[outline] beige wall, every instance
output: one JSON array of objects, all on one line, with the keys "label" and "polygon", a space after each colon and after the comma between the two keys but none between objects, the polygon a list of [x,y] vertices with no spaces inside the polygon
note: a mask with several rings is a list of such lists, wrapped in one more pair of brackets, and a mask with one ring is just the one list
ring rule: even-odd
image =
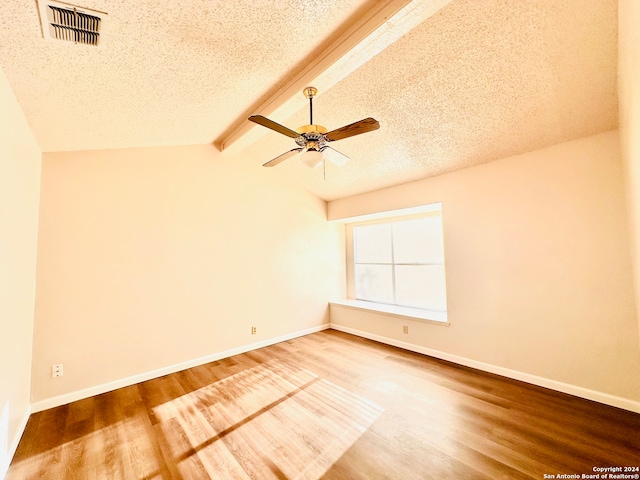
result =
[{"label": "beige wall", "polygon": [[[640,3],[636,0],[619,0],[619,89],[620,123],[622,154],[626,181],[628,206],[635,277],[635,289],[636,305],[640,313],[640,27]],[[640,315],[638,315],[639,329],[640,331]]]},{"label": "beige wall", "polygon": [[[276,181],[277,173],[232,157],[223,157],[211,146],[175,147],[44,154],[43,162],[42,197],[33,370],[33,396],[34,402],[92,387],[327,323],[327,303],[333,283],[336,250],[331,250],[337,229],[326,222],[326,203],[303,190]],[[49,368],[55,363],[64,363],[65,376],[52,381]],[[250,335],[251,326],[257,326],[258,335]]]},{"label": "beige wall", "polygon": [[332,306],[331,321],[339,325],[461,357],[635,401],[640,400],[640,354],[633,296],[631,267],[618,131],[602,134],[449,174],[332,202],[328,206],[328,217],[333,219],[442,201],[450,327],[410,322],[410,335],[403,335],[401,326],[408,321]]},{"label": "beige wall", "polygon": [[2,70],[0,70],[0,386],[0,478],[4,477],[10,458],[20,436],[30,409],[30,386],[36,263],[36,251],[41,160],[41,153]]}]

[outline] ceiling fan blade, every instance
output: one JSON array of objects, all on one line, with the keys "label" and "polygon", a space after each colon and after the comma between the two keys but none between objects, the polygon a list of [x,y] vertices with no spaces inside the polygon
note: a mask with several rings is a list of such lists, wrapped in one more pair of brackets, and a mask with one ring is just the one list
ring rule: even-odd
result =
[{"label": "ceiling fan blade", "polygon": [[296,138],[300,136],[300,134],[263,116],[259,115],[253,115],[248,118],[248,120],[273,130],[277,132],[292,138]]},{"label": "ceiling fan blade", "polygon": [[342,167],[351,159],[347,156],[329,146],[326,146],[321,149],[321,151],[323,154],[324,158],[328,160],[338,167]]},{"label": "ceiling fan blade", "polygon": [[272,167],[280,163],[285,160],[294,156],[298,154],[304,150],[304,148],[296,148],[284,153],[265,163],[262,167]]},{"label": "ceiling fan blade", "polygon": [[349,125],[338,128],[329,132],[325,135],[327,141],[334,141],[346,138],[368,132],[379,129],[380,126],[378,121],[370,117]]}]

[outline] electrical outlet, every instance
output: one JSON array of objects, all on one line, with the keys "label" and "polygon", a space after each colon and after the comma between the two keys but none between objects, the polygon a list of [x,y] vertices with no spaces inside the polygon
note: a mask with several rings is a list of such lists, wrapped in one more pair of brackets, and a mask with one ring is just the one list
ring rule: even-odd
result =
[{"label": "electrical outlet", "polygon": [[251,334],[254,335],[257,333],[257,328],[254,326],[252,326],[251,330]]},{"label": "electrical outlet", "polygon": [[407,325],[403,325],[403,332],[404,334],[408,334],[408,330],[409,330]]},{"label": "electrical outlet", "polygon": [[56,364],[52,366],[52,378],[62,377],[64,375],[63,364]]}]

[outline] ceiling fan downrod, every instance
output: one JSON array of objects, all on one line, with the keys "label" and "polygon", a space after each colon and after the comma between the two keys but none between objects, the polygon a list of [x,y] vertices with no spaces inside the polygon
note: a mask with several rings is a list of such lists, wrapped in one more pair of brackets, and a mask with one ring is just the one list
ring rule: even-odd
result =
[{"label": "ceiling fan downrod", "polygon": [[308,87],[303,90],[305,97],[309,99],[310,111],[310,125],[313,125],[313,99],[317,94],[317,89],[313,87]]}]

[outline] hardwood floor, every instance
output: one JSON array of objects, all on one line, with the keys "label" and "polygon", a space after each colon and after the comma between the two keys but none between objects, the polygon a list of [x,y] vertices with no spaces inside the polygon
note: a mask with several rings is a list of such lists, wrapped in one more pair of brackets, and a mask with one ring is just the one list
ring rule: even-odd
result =
[{"label": "hardwood floor", "polygon": [[594,474],[593,467],[640,466],[640,415],[467,368],[331,330],[327,330],[31,415],[6,480],[43,479],[318,479],[543,479],[545,474]]}]

